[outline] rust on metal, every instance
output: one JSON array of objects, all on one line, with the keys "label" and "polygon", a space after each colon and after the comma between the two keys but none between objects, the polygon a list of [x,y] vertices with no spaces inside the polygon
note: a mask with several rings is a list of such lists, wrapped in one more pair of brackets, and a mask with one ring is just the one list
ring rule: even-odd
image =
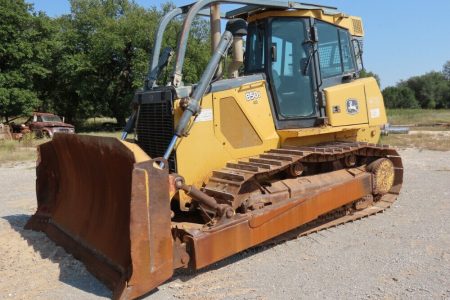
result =
[{"label": "rust on metal", "polygon": [[134,154],[117,139],[70,135],[56,135],[53,140],[40,146],[37,170],[37,188],[38,210],[27,223],[26,228],[43,231],[53,240],[86,264],[88,269],[114,291],[114,297],[124,299],[134,298],[152,289],[170,277],[172,273],[172,238],[170,226],[168,171],[155,168],[151,162],[135,165]]},{"label": "rust on metal", "polygon": [[[285,239],[282,234],[297,228],[296,236],[306,235],[380,212],[389,207],[396,199],[403,181],[403,166],[399,154],[392,148],[364,143],[337,142],[306,147],[285,147],[236,162],[230,162],[222,169],[213,171],[209,181],[200,189],[185,185],[177,174],[168,175],[168,169],[160,169],[158,159],[137,163],[132,150],[116,139],[68,135],[56,135],[53,141],[40,146],[37,173],[38,210],[25,227],[46,232],[48,236],[86,264],[87,268],[111,288],[115,299],[133,299],[147,293],[172,276],[174,269],[190,267],[199,269],[253,246]],[[192,214],[198,213],[197,219],[180,216],[170,209],[170,200],[180,188],[194,198]]]},{"label": "rust on metal", "polygon": [[[304,196],[294,200],[288,200],[282,203],[256,211],[252,214],[239,216],[231,221],[231,225],[211,231],[195,232],[189,237],[194,253],[194,268],[199,269],[253,246],[257,245],[276,236],[298,227],[315,219],[322,214],[363,197],[371,192],[371,177],[367,172],[355,177],[349,174],[343,182],[341,177],[343,173],[339,172],[332,175],[339,183],[331,186],[327,184]],[[320,181],[320,174],[315,180]]]}]

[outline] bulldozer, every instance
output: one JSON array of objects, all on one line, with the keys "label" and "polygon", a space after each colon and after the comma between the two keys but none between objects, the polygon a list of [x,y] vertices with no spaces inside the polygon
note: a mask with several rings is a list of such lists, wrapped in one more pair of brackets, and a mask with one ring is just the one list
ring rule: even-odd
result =
[{"label": "bulldozer", "polygon": [[[376,80],[359,76],[363,67],[364,30],[361,18],[344,14],[334,7],[303,3],[260,0],[200,0],[190,5],[174,8],[162,17],[156,32],[149,70],[143,88],[137,91],[132,102],[133,111],[120,138],[74,135],[57,133],[52,140],[38,147],[36,190],[38,205],[37,211],[26,224],[26,228],[45,232],[55,243],[61,245],[110,288],[115,299],[135,299],[155,289],[173,276],[174,270],[186,268],[198,270],[247,249],[287,235],[302,236],[381,212],[390,207],[400,192],[403,179],[402,159],[391,146],[378,144],[382,127],[387,121],[383,98]],[[183,70],[190,30],[195,18],[210,17],[211,57],[198,82],[190,85],[183,81]],[[175,18],[184,20],[175,50],[162,47],[163,37],[170,22]],[[222,4],[240,5],[226,12],[219,11]],[[165,69],[170,72],[167,80],[162,79]]]}]

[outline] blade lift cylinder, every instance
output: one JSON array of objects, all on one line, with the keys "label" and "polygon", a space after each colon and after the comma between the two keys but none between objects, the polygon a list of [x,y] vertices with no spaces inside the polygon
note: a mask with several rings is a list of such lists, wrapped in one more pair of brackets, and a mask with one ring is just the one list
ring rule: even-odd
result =
[{"label": "blade lift cylinder", "polygon": [[201,109],[200,102],[209,86],[214,76],[222,58],[225,56],[233,40],[233,36],[229,31],[225,31],[222,36],[220,41],[211,58],[198,84],[189,100],[189,103],[186,108],[181,117],[175,130],[175,134],[172,139],[164,155],[164,159],[168,159],[173,151],[178,139],[186,135],[186,129],[192,117],[198,115]]}]

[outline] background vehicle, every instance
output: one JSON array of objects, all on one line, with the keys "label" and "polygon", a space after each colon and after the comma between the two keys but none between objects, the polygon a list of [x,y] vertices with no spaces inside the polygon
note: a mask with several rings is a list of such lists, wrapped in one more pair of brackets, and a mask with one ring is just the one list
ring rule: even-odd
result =
[{"label": "background vehicle", "polygon": [[53,137],[54,133],[58,132],[65,133],[75,133],[75,128],[73,125],[65,123],[59,116],[49,113],[38,112],[34,112],[30,118],[25,122],[25,126],[27,126],[31,131],[35,133],[37,137]]},{"label": "background vehicle", "polygon": [[[161,21],[156,37],[151,66],[144,90],[137,92],[133,102],[135,109],[123,133],[123,140],[75,135],[56,135],[52,141],[40,146],[40,160],[37,169],[38,212],[27,223],[27,228],[44,231],[54,240],[87,264],[87,268],[113,289],[115,298],[135,298],[151,290],[172,276],[174,269],[188,267],[199,269],[301,226],[299,234],[306,234],[373,214],[388,208],[400,192],[403,173],[402,162],[396,151],[388,146],[376,145],[386,118],[383,99],[375,78],[358,78],[362,65],[362,40],[364,33],[361,19],[343,14],[334,8],[300,3],[257,0],[227,1],[201,0],[194,4],[172,10]],[[205,13],[204,7],[210,7],[213,54],[198,84],[190,86],[183,85],[183,67],[190,26],[197,15]],[[173,53],[171,49],[161,50],[162,37],[170,20],[185,13],[184,23],[178,42],[173,73],[170,82],[158,86],[159,74],[168,66]],[[220,38],[220,14],[217,3],[249,4],[222,16],[230,21]],[[228,79],[222,79],[220,62],[231,46],[232,61],[227,71]],[[134,132],[135,140],[124,141],[130,132]],[[244,36],[246,36],[245,59],[243,53]]]}]

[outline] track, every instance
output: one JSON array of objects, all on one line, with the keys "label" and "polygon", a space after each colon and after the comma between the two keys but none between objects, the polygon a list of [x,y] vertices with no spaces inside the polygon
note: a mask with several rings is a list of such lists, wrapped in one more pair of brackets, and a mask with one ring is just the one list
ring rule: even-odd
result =
[{"label": "track", "polygon": [[338,167],[351,167],[347,164],[363,164],[377,158],[387,158],[391,160],[394,166],[395,175],[393,187],[386,194],[375,196],[372,204],[365,208],[356,210],[354,205],[349,205],[328,213],[311,222],[300,227],[297,231],[299,236],[303,236],[380,213],[390,207],[396,200],[403,182],[403,166],[401,158],[397,151],[389,146],[364,143],[335,142],[308,147],[286,147],[272,150],[260,155],[235,162],[227,163],[226,168],[214,172],[204,189],[205,192],[219,200],[230,203],[235,209],[240,206],[245,198],[249,193],[252,182],[274,177],[284,172],[293,176],[296,170],[295,166],[311,163],[316,164],[330,163]]}]

